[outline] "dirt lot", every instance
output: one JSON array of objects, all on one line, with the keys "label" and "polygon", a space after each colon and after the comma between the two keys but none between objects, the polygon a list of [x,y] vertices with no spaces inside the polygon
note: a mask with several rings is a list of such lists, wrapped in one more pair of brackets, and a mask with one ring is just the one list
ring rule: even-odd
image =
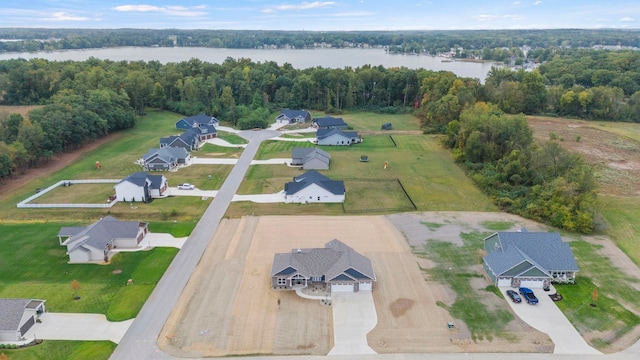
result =
[{"label": "dirt lot", "polygon": [[[316,301],[298,299],[294,293],[274,291],[270,288],[269,275],[273,254],[301,247],[323,247],[326,242],[337,238],[372,259],[378,280],[373,291],[378,319],[377,327],[368,335],[369,345],[379,353],[414,352],[469,352],[480,351],[521,352],[552,351],[552,346],[547,336],[516,320],[509,326],[512,336],[509,341],[500,339],[475,343],[469,337],[464,325],[449,316],[447,311],[435,304],[439,301],[450,303],[453,295],[441,284],[425,280],[419,266],[429,266],[424,260],[414,256],[404,235],[384,216],[321,217],[317,216],[266,216],[224,220],[212,240],[161,334],[159,344],[163,350],[175,356],[198,357],[250,354],[302,354],[325,355],[332,347],[332,309]],[[447,221],[447,213],[439,213],[436,220],[434,213],[425,213],[426,221]],[[474,226],[484,219],[480,213],[475,214]],[[447,328],[448,321],[454,321],[457,326],[452,330]]]},{"label": "dirt lot", "polygon": [[561,145],[571,151],[581,154],[588,163],[596,166],[596,176],[600,185],[598,192],[605,195],[624,196],[640,196],[640,182],[636,179],[640,178],[640,142],[634,139],[622,136],[606,130],[606,122],[603,126],[596,122],[588,122],[561,118],[529,117],[528,122],[534,132],[535,138],[541,140],[550,140],[552,132]]}]

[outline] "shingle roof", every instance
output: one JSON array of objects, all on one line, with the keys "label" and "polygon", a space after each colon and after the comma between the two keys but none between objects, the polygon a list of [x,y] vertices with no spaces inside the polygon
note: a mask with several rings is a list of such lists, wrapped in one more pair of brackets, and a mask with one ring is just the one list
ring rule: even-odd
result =
[{"label": "shingle roof", "polygon": [[351,139],[356,138],[358,137],[358,133],[354,131],[346,132],[340,130],[335,128],[330,128],[332,129],[318,129],[316,132],[316,137],[319,139],[323,139],[333,135],[338,134],[343,137]]},{"label": "shingle roof", "polygon": [[215,123],[219,122],[214,117],[204,114],[200,114],[198,115],[182,118],[181,121],[184,121],[192,126],[195,124],[208,124],[212,122]]},{"label": "shingle roof", "polygon": [[326,117],[319,118],[315,118],[313,121],[320,127],[341,126],[343,126],[348,125],[344,122],[343,118],[335,118],[330,116],[326,116]]},{"label": "shingle roof", "polygon": [[149,189],[159,189],[162,185],[162,181],[163,175],[151,175],[143,171],[140,172],[137,172],[130,175],[119,182],[118,184],[127,181],[141,187],[145,186],[146,182],[148,181],[150,182]]},{"label": "shingle roof", "polygon": [[306,117],[309,113],[308,111],[304,110],[299,110],[283,109],[280,114],[283,114],[289,118],[290,119],[298,118],[299,117],[306,118]]},{"label": "shingle roof", "polygon": [[81,240],[68,252],[73,251],[86,245],[98,249],[103,249],[108,245],[111,240],[118,238],[136,238],[139,228],[143,223],[136,221],[121,221],[111,216],[107,216],[86,227],[80,232],[75,235],[71,241]]},{"label": "shingle roof", "polygon": [[181,147],[166,146],[159,148],[153,148],[149,149],[147,153],[143,156],[143,160],[146,162],[150,160],[155,157],[159,158],[166,162],[170,163],[176,161],[179,159],[183,159],[188,156],[188,152],[185,148]]},{"label": "shingle roof", "polygon": [[332,180],[325,176],[314,170],[310,170],[299,176],[293,178],[293,181],[285,184],[285,194],[290,195],[294,194],[307,187],[313,184],[315,184],[335,195],[341,195],[345,193],[344,182]]},{"label": "shingle roof", "polygon": [[355,280],[353,269],[367,278],[372,280],[376,279],[371,260],[355,251],[350,247],[338,240],[335,239],[325,244],[325,248],[298,249],[294,249],[289,253],[279,253],[274,255],[274,261],[272,265],[271,275],[273,276],[290,267],[296,269],[298,273],[306,277],[319,277],[324,276],[327,281],[342,275]]},{"label": "shingle roof", "polygon": [[322,149],[316,148],[303,148],[297,147],[292,149],[292,159],[301,159],[303,164],[313,159],[319,159],[324,162],[328,164],[330,160],[330,154]]},{"label": "shingle roof", "polygon": [[20,324],[26,308],[30,308],[34,309],[39,305],[44,302],[44,300],[22,299],[0,299],[0,331],[15,331],[19,330]]},{"label": "shingle roof", "polygon": [[497,276],[526,260],[533,265],[546,273],[553,271],[579,271],[578,267],[572,252],[568,244],[563,242],[559,233],[555,232],[499,232],[489,237],[490,238],[497,236],[498,238],[499,247],[484,257],[485,260]]}]

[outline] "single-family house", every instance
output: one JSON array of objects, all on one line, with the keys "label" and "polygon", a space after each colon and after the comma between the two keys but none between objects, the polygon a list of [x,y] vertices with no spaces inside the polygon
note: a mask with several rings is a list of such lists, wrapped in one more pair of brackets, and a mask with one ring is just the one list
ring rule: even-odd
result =
[{"label": "single-family house", "polygon": [[166,177],[162,175],[151,175],[145,172],[136,172],[123,179],[114,186],[116,194],[116,199],[119,201],[127,201],[146,202],[150,201],[154,198],[159,198],[163,196],[168,187],[168,181]]},{"label": "single-family house", "polygon": [[362,142],[362,138],[359,137],[358,133],[354,131],[346,132],[342,131],[338,129],[318,129],[316,132],[317,145],[342,146],[350,146],[350,145]]},{"label": "single-family house", "polygon": [[313,286],[324,286],[327,291],[336,292],[346,292],[371,291],[376,278],[371,260],[339,240],[335,239],[325,244],[324,248],[293,249],[288,253],[275,253],[271,270],[271,285],[273,289],[284,290],[293,290]]},{"label": "single-family house", "polygon": [[292,160],[291,165],[296,166],[300,166],[306,170],[325,170],[329,169],[330,155],[329,153],[321,149],[317,148],[306,148],[296,147],[292,149]]},{"label": "single-family house", "polygon": [[310,203],[342,203],[345,199],[345,189],[343,181],[332,180],[314,170],[310,170],[300,176],[294,177],[292,182],[286,183],[284,188],[285,196],[285,203],[299,203],[303,204]]},{"label": "single-family house", "polygon": [[145,169],[150,170],[174,170],[180,165],[184,165],[188,163],[190,159],[190,154],[184,147],[177,147],[167,146],[160,148],[151,148],[142,158]]},{"label": "single-family house", "polygon": [[276,122],[279,123],[288,124],[301,123],[305,123],[311,120],[311,116],[309,112],[305,110],[297,110],[283,109],[280,114],[276,118]]},{"label": "single-family house", "polygon": [[485,271],[493,283],[498,286],[541,288],[553,282],[560,283],[572,283],[575,279],[576,272],[579,270],[572,252],[568,244],[562,241],[560,234],[556,232],[535,232],[522,231],[518,232],[498,232],[484,239],[484,249],[487,255],[483,257]]},{"label": "single-family house", "polygon": [[327,117],[317,118],[313,119],[312,125],[318,129],[347,129],[348,125],[344,122],[343,118],[336,118],[329,116],[325,116]]},{"label": "single-family house", "polygon": [[0,343],[7,342],[16,342],[24,339],[27,333],[36,323],[38,318],[46,311],[45,306],[45,300],[31,299],[25,299],[5,298],[0,300]]},{"label": "single-family house", "polygon": [[196,127],[200,125],[205,125],[218,126],[219,122],[215,117],[209,115],[203,114],[197,115],[183,118],[177,121],[175,125],[176,128],[179,129],[187,130],[191,128]]},{"label": "single-family house", "polygon": [[385,123],[381,125],[381,130],[393,130],[393,125],[389,122]]},{"label": "single-family house", "polygon": [[192,128],[179,135],[174,135],[167,137],[161,137],[159,143],[160,147],[164,147],[168,146],[175,147],[182,147],[189,151],[194,151],[199,149],[200,143],[200,138],[198,132]]},{"label": "single-family house", "polygon": [[67,252],[70,263],[80,263],[103,262],[109,261],[114,254],[113,249],[118,248],[132,249],[137,247],[148,233],[148,224],[144,222],[134,221],[121,221],[111,216],[107,216],[86,227],[62,227],[58,234],[59,244],[67,247]]}]

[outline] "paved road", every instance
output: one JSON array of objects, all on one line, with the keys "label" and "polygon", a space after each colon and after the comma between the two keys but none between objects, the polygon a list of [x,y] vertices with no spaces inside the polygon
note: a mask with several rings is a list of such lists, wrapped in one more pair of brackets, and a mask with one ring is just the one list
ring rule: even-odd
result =
[{"label": "paved road", "polygon": [[277,136],[279,132],[270,130],[240,132],[239,135],[247,139],[249,143],[212,202],[205,212],[188,239],[168,268],[111,357],[113,359],[171,359],[169,355],[163,353],[156,344],[159,335],[172,310],[213,235],[220,221],[223,217],[255,155],[261,142],[266,139]]}]

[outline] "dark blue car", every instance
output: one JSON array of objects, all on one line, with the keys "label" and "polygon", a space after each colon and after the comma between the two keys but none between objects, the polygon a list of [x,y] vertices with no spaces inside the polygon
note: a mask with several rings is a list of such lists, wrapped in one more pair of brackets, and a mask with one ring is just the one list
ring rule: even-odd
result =
[{"label": "dark blue car", "polygon": [[515,303],[521,303],[522,300],[520,296],[513,290],[507,290],[506,292],[510,299]]},{"label": "dark blue car", "polygon": [[519,287],[519,292],[526,301],[528,303],[532,305],[539,303],[537,298],[531,289],[524,287]]}]

